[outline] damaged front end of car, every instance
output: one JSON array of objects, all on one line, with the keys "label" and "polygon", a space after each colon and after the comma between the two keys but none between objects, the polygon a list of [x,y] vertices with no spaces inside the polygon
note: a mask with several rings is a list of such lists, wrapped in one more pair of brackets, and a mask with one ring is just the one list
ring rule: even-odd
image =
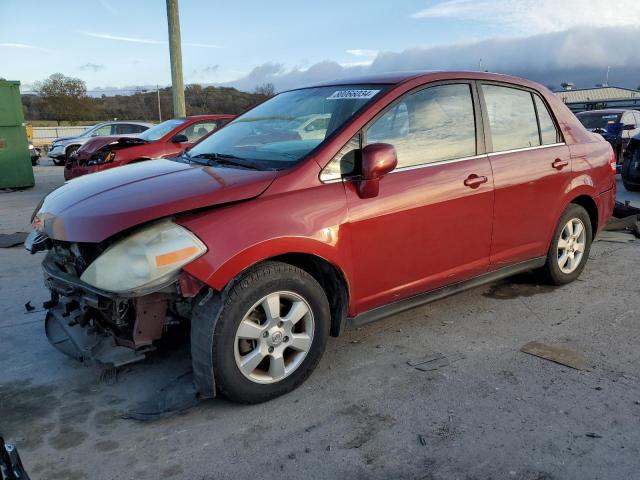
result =
[{"label": "damaged front end of car", "polygon": [[101,137],[88,142],[73,153],[66,162],[64,175],[66,180],[99,170],[100,167],[104,168],[116,160],[116,156],[118,151],[132,147],[149,143],[142,139],[134,137],[124,137],[120,138],[106,137]]},{"label": "damaged front end of car", "polygon": [[45,284],[51,293],[51,299],[44,304],[46,310],[45,329],[48,339],[58,350],[82,362],[94,362],[113,367],[118,367],[143,360],[146,354],[156,348],[155,344],[171,330],[180,328],[188,323],[192,301],[204,284],[181,270],[183,266],[206,252],[204,244],[188,230],[168,220],[164,220],[144,226],[115,239],[96,244],[49,240],[44,233],[33,233],[24,244],[32,252],[44,249],[48,250],[42,264]]}]

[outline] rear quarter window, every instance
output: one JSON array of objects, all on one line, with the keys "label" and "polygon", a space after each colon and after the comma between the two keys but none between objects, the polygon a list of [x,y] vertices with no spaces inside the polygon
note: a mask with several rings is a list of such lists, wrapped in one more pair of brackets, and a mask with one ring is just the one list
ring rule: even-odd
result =
[{"label": "rear quarter window", "polygon": [[542,145],[551,145],[560,142],[560,136],[556,126],[547,107],[543,101],[538,95],[534,95],[535,102],[540,128],[540,134]]}]

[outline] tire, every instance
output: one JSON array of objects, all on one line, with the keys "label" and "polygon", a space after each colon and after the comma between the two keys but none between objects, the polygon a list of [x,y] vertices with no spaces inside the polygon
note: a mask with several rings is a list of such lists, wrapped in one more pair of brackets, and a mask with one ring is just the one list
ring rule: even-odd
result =
[{"label": "tire", "polygon": [[[586,210],[579,205],[570,204],[562,214],[554,232],[547,256],[546,264],[541,270],[547,280],[553,285],[563,285],[574,281],[581,273],[585,266],[588,259],[593,236],[591,220]],[[581,234],[576,234],[574,240],[567,243],[570,239],[568,225],[571,220],[573,230],[580,224],[583,230]],[[563,253],[567,253],[567,257],[563,257]],[[572,258],[576,263],[572,265]]]},{"label": "tire", "polygon": [[65,161],[68,161],[73,153],[80,148],[79,147],[78,145],[74,145],[67,148],[65,152]]},{"label": "tire", "polygon": [[[325,350],[331,324],[329,302],[320,284],[306,272],[289,264],[269,261],[251,268],[244,273],[228,288],[228,292],[219,312],[214,308],[207,308],[211,302],[198,302],[194,308],[192,321],[204,322],[197,328],[213,329],[211,360],[213,368],[213,379],[218,393],[235,402],[250,404],[264,402],[292,391],[306,380],[318,364]],[[202,356],[202,345],[192,339],[192,357]],[[287,314],[294,313],[294,306],[296,312],[305,312],[297,322],[287,322]],[[269,320],[268,310],[274,311],[273,320]]]},{"label": "tire", "polygon": [[624,186],[626,190],[635,192],[640,190],[640,185],[631,182],[630,178],[631,176],[631,168],[632,162],[640,162],[640,150],[636,149],[632,155],[628,155],[624,161],[622,165],[622,170],[621,175]]}]

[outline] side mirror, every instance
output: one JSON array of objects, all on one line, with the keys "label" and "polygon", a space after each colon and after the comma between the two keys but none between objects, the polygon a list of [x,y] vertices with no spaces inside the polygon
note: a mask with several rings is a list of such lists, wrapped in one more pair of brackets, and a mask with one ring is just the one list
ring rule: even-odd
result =
[{"label": "side mirror", "polygon": [[623,126],[623,130],[627,131],[632,130],[633,130],[637,127],[633,124],[627,124]]},{"label": "side mirror", "polygon": [[177,134],[173,136],[170,141],[173,143],[188,143],[189,141],[187,136],[183,134]]},{"label": "side mirror", "polygon": [[376,143],[368,145],[362,149],[361,162],[361,169],[362,173],[357,185],[358,195],[362,198],[371,198],[377,196],[379,192],[379,182],[382,177],[397,167],[397,156],[395,148],[392,145],[383,143]]}]

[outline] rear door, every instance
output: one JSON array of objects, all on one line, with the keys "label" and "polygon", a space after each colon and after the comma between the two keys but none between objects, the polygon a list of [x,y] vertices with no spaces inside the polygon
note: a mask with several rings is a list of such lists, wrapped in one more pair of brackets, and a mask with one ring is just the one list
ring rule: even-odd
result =
[{"label": "rear door", "polygon": [[551,234],[556,225],[558,205],[569,185],[572,177],[569,150],[562,140],[557,125],[546,102],[534,91],[510,85],[490,83],[480,83],[479,88],[484,111],[486,142],[494,178],[495,198],[491,261],[492,269],[546,255]]},{"label": "rear door", "polygon": [[489,262],[493,205],[493,183],[490,165],[482,141],[478,145],[482,130],[476,92],[472,81],[430,85],[406,94],[379,115],[363,132],[362,144],[388,143],[396,147],[399,167],[381,180],[379,196],[363,199],[358,196],[355,182],[345,182],[348,211],[348,228],[351,241],[354,274],[353,291],[354,306],[359,313],[375,307],[480,274],[487,270]]}]

